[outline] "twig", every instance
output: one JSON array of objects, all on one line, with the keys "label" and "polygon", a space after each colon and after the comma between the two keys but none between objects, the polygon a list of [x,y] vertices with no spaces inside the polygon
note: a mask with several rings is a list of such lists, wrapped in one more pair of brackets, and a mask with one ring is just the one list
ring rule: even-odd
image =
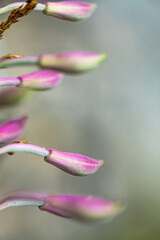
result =
[{"label": "twig", "polygon": [[19,21],[18,19],[30,13],[36,6],[38,2],[36,0],[32,0],[28,2],[27,3],[25,7],[22,6],[24,5],[22,5],[18,8],[12,11],[7,20],[6,21],[1,23],[0,26],[0,41],[3,37],[3,35],[4,31],[8,29],[13,24]]}]

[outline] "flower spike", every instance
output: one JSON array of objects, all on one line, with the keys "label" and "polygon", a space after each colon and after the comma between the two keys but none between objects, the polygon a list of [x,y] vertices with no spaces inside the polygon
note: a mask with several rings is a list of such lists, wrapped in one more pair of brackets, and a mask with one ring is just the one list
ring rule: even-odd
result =
[{"label": "flower spike", "polygon": [[0,148],[0,155],[7,153],[22,152],[30,153],[35,154],[41,156],[43,156],[45,161],[51,164],[65,172],[75,176],[86,176],[95,173],[103,163],[103,161],[101,160],[97,160],[80,154],[74,153],[63,152],[52,149],[47,150],[47,149],[37,146],[31,144],[19,143],[13,143]]},{"label": "flower spike", "polygon": [[121,203],[108,200],[103,198],[91,196],[87,196],[65,195],[48,195],[44,193],[21,191],[16,192],[12,192],[5,195],[0,198],[0,210],[2,210],[10,207],[23,206],[38,206],[40,210],[48,212],[65,218],[69,218],[77,220],[82,222],[93,223],[97,223],[111,220],[120,213],[124,210],[124,206]]},{"label": "flower spike", "polygon": [[0,143],[3,143],[8,142],[20,137],[24,129],[24,128],[27,118],[28,117],[25,116],[18,118],[7,121],[0,125]]}]

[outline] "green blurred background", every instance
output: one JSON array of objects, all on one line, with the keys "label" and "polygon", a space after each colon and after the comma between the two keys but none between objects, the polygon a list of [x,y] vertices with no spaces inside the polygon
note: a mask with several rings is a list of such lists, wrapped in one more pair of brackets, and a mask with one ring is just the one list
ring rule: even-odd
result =
[{"label": "green blurred background", "polygon": [[[64,151],[81,153],[85,155],[104,160],[104,165],[95,175],[84,178],[78,178],[70,176],[47,164],[40,157],[36,156],[18,153],[13,156],[6,156],[2,158],[0,180],[0,194],[14,190],[35,190],[49,193],[86,194],[99,195],[110,199],[122,201],[127,207],[125,212],[109,223],[98,227],[87,226],[54,216],[40,211],[35,207],[22,207],[10,209],[0,212],[0,239],[15,240],[39,239],[72,240],[90,239],[95,240],[141,240],[160,239],[160,212],[159,208],[160,200],[160,150],[159,146],[160,140],[160,43],[160,1],[144,0],[94,0],[98,5],[98,9],[90,19],[84,22],[76,23],[71,23],[48,17],[39,12],[33,12],[5,32],[4,39],[0,41],[1,56],[9,53],[27,55],[39,55],[45,53],[51,53],[69,50],[82,50],[108,53],[109,57],[107,61],[97,69],[84,75],[76,76],[66,76],[63,82],[53,90],[40,93],[33,99],[22,105],[6,109],[0,109],[0,119],[26,114],[29,118],[23,139],[35,144],[48,148],[53,148]],[[3,76],[16,76],[35,70],[35,68],[16,68],[1,72]],[[3,0],[0,4],[2,6],[15,1]],[[0,18],[2,22],[7,18],[8,14],[4,14]]]}]

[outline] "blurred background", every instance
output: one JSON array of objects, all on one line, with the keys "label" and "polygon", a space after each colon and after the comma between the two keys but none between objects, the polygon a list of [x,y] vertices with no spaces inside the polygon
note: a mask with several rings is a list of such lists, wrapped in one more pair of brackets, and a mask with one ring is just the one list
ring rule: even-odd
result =
[{"label": "blurred background", "polygon": [[[40,211],[35,207],[27,207],[11,208],[1,212],[0,217],[0,239],[15,240],[39,239],[78,240],[82,239],[103,240],[141,240],[160,239],[160,212],[159,208],[160,200],[160,150],[159,146],[160,140],[160,70],[159,66],[160,60],[160,30],[159,26],[160,20],[160,0],[136,0],[132,1],[124,0],[93,0],[98,4],[98,8],[94,15],[85,22],[71,23],[45,16],[40,12],[35,11],[23,18],[4,33],[4,38],[0,42],[1,57],[7,53],[27,55],[39,55],[45,53],[51,53],[70,50],[82,50],[108,53],[109,57],[105,63],[95,70],[84,75],[74,76],[66,76],[62,83],[54,89],[49,91],[38,93],[35,98],[21,105],[0,109],[0,120],[23,115],[29,116],[23,139],[37,145],[64,151],[81,153],[85,155],[104,160],[104,165],[95,175],[84,178],[72,177],[44,162],[41,157],[18,153],[13,156],[5,156],[1,158],[0,195],[13,190],[30,190],[50,193],[81,194],[99,195],[114,200],[122,201],[127,207],[124,213],[118,216],[113,222],[100,226],[88,226],[74,222]],[[15,68],[1,71],[1,76],[10,76],[15,77],[35,70],[35,68]],[[5,0],[0,2],[0,6],[4,6],[12,1]],[[9,14],[4,14],[0,18],[3,22]]]}]

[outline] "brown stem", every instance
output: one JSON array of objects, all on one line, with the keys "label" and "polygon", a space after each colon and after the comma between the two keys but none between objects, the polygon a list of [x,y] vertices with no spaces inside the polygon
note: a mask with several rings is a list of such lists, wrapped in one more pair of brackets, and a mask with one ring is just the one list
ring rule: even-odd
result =
[{"label": "brown stem", "polygon": [[27,3],[24,8],[23,5],[16,9],[11,12],[7,20],[6,21],[1,23],[0,26],[0,41],[3,37],[3,35],[4,31],[8,29],[13,24],[19,21],[18,20],[18,19],[30,13],[36,6],[38,2],[36,0],[32,0],[28,2]]}]

